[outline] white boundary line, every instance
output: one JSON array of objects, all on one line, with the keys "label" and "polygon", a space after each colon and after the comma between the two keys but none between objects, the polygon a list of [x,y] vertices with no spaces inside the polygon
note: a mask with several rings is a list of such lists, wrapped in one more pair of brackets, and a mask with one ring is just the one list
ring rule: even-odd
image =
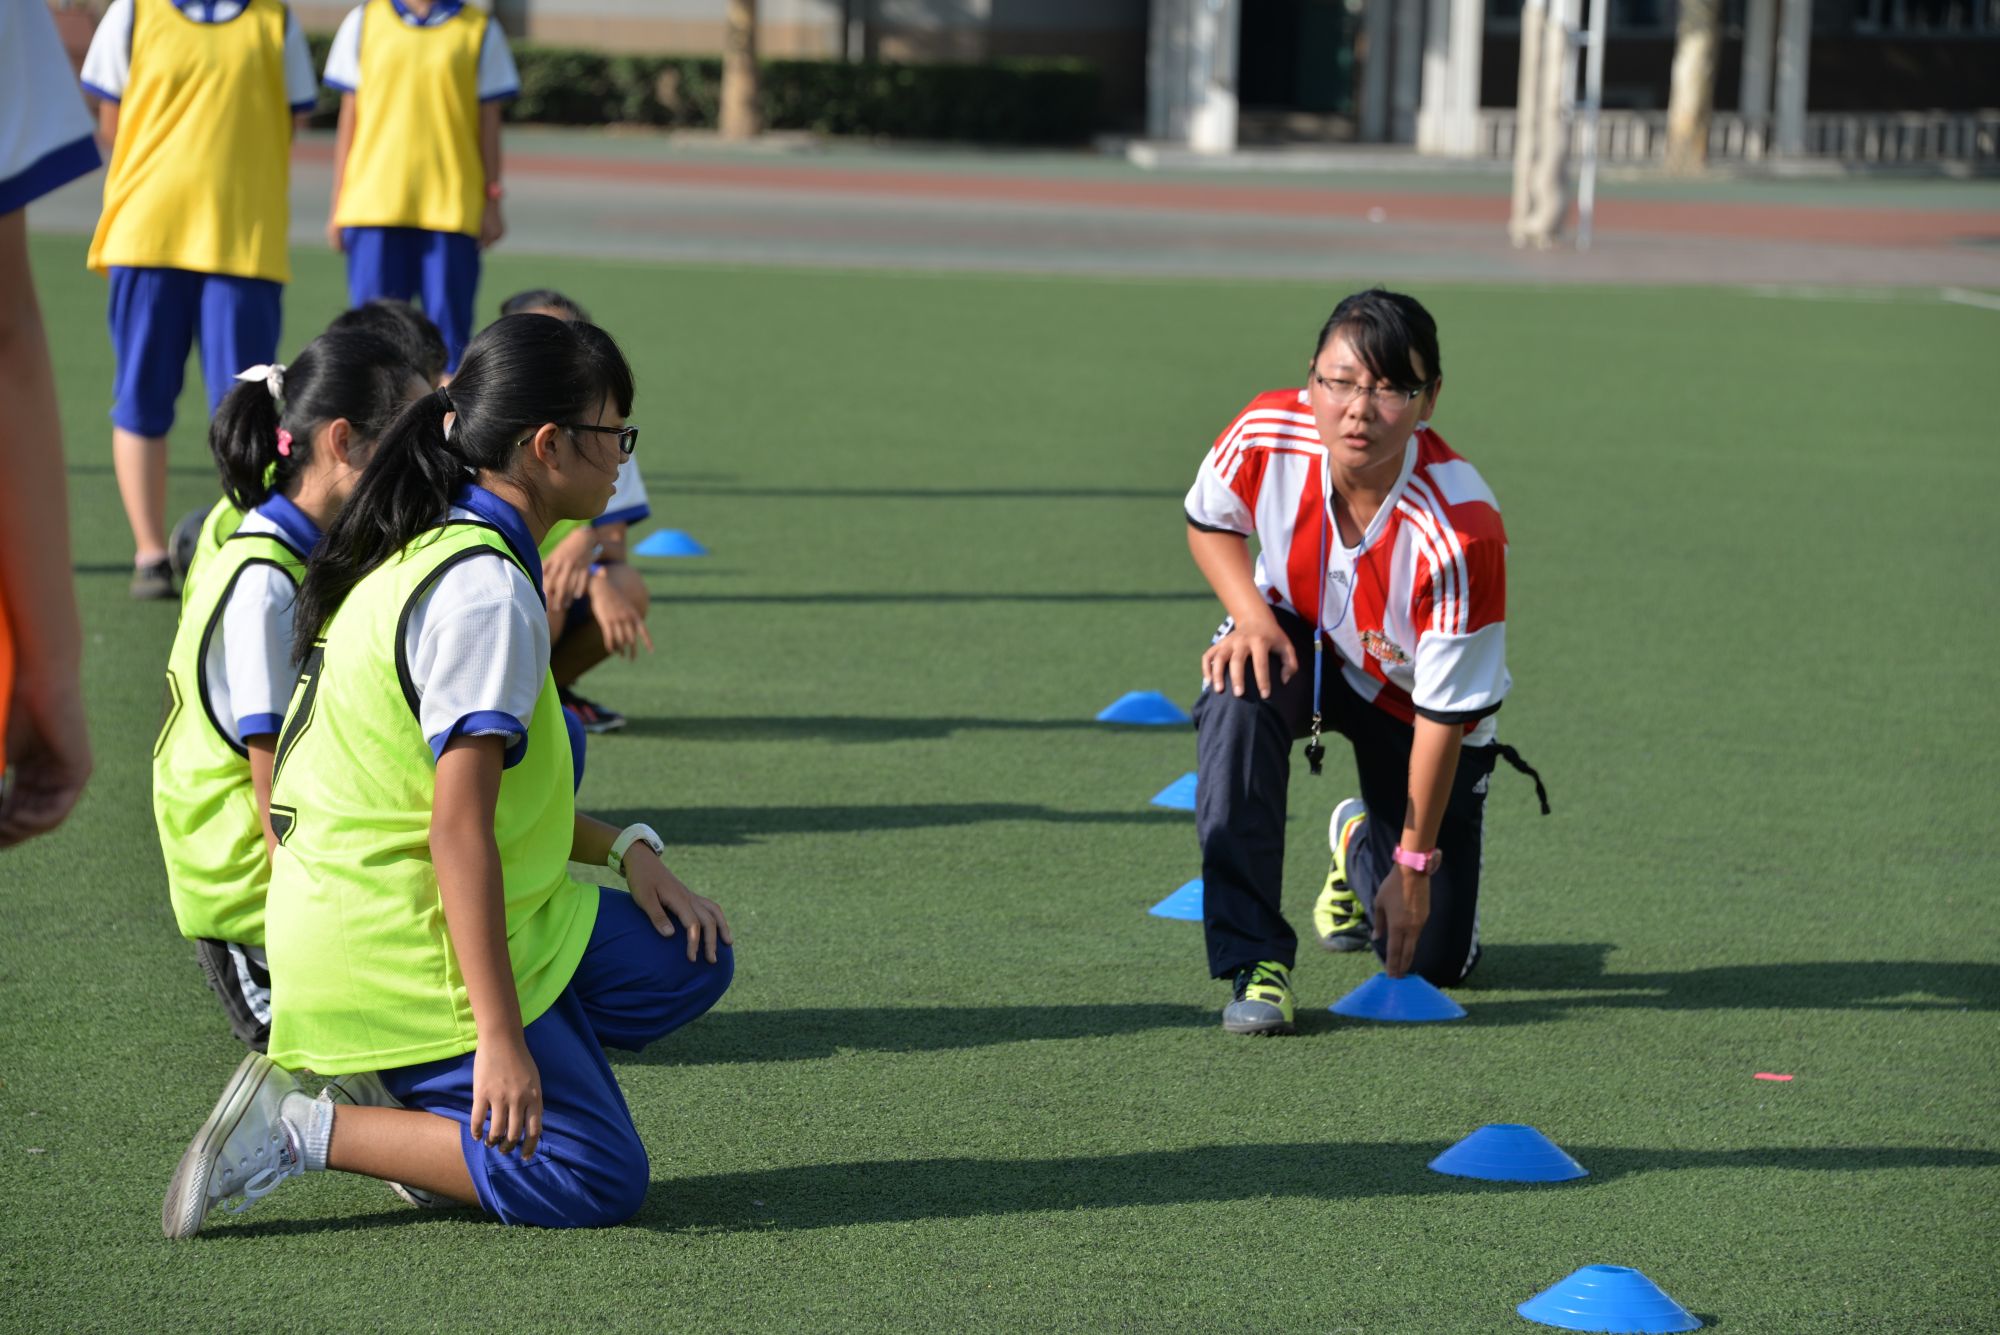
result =
[{"label": "white boundary line", "polygon": [[1947,302],[1989,310],[2000,311],[2000,295],[1953,287],[1940,289],[1940,298]]}]

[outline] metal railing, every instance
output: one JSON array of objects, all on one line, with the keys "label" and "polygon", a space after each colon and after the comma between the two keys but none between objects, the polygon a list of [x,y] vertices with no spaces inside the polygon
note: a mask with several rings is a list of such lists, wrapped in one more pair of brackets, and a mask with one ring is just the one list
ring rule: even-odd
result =
[{"label": "metal railing", "polygon": [[[1865,164],[1955,163],[1989,166],[2000,165],[2000,108],[1968,112],[1811,113],[1806,116],[1804,157]],[[1598,159],[1604,163],[1639,164],[1664,160],[1667,142],[1667,114],[1663,111],[1603,111],[1598,124]],[[1710,124],[1709,159],[1718,163],[1756,162],[1776,156],[1770,118],[1750,119],[1734,113],[1716,113]],[[1475,157],[1510,159],[1514,151],[1515,113],[1512,108],[1486,108],[1479,112]],[[1582,153],[1587,128],[1581,120],[1572,125],[1572,154]]]}]

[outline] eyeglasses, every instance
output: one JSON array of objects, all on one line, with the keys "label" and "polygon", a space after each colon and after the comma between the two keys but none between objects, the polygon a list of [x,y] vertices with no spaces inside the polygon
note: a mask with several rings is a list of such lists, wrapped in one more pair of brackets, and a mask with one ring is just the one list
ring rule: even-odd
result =
[{"label": "eyeglasses", "polygon": [[1405,388],[1383,383],[1368,388],[1351,381],[1326,377],[1314,370],[1310,378],[1319,385],[1335,406],[1345,406],[1364,394],[1371,398],[1376,406],[1392,416],[1400,413],[1430,388],[1429,381],[1414,388]]},{"label": "eyeglasses", "polygon": [[586,424],[555,424],[565,431],[588,431],[614,434],[617,439],[617,444],[622,456],[629,458],[635,451],[639,430],[636,426],[629,425],[620,427]]}]

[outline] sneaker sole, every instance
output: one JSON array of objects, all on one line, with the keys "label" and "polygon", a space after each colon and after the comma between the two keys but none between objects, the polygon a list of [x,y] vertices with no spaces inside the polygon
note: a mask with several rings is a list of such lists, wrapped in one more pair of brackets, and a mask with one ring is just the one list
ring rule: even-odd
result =
[{"label": "sneaker sole", "polygon": [[1222,1025],[1225,1032],[1232,1034],[1248,1036],[1291,1036],[1296,1034],[1296,1024],[1287,1022],[1274,1025],[1237,1025],[1225,1020]]},{"label": "sneaker sole", "polygon": [[1371,940],[1364,928],[1356,928],[1316,938],[1322,949],[1335,953],[1350,953],[1367,948]]},{"label": "sneaker sole", "polygon": [[217,1155],[246,1113],[259,1087],[275,1065],[263,1054],[252,1053],[243,1059],[208,1118],[183,1155],[173,1175],[163,1206],[162,1222],[164,1235],[169,1239],[187,1239],[196,1235],[209,1211],[208,1187]]}]

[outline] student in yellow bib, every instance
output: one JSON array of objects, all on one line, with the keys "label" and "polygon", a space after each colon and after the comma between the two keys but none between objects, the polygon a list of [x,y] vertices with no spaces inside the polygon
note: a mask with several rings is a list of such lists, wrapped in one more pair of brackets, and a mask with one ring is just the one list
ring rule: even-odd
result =
[{"label": "student in yellow bib", "polygon": [[324,81],[342,94],[335,148],[333,205],[327,229],[332,246],[346,254],[350,299],[356,307],[375,297],[417,298],[445,336],[449,370],[455,370],[471,333],[481,250],[498,242],[504,231],[501,203],[501,107],[519,93],[519,77],[499,23],[484,9],[457,0],[368,0],[348,13],[329,48]]},{"label": "student in yellow bib", "polygon": [[264,922],[271,838],[267,823],[274,747],[296,676],[292,655],[294,605],[307,558],[349,495],[380,434],[405,404],[429,390],[394,345],[357,331],[329,331],[312,342],[291,364],[253,367],[222,402],[211,426],[210,444],[239,524],[188,584],[166,676],[166,716],[153,751],[153,804],[175,917],[239,1039],[258,1052],[266,1046],[270,1017]]},{"label": "student in yellow bib", "polygon": [[[627,560],[629,526],[650,517],[649,495],[635,460],[628,457],[620,467],[616,488],[603,513],[587,524],[568,522],[553,527],[541,545],[552,640],[551,665],[561,703],[583,733],[599,735],[624,728],[624,714],[576,691],[577,679],[615,654],[635,661],[642,646],[650,654],[654,646],[645,624],[651,598],[643,577]],[[577,302],[552,289],[534,289],[515,294],[502,303],[501,315],[540,314],[589,323],[589,316]]]},{"label": "student in yellow bib", "polygon": [[[404,361],[423,378],[425,391],[436,388],[443,376],[446,356],[442,338],[436,326],[406,301],[378,299],[342,313],[328,325],[328,331],[362,331],[395,347]],[[177,523],[169,539],[169,553],[175,576],[182,582],[183,590],[197,560],[215,552],[243,521],[244,512],[225,495],[209,506],[191,511]]]},{"label": "student in yellow bib", "polygon": [[174,593],[165,517],[167,441],[190,347],[198,344],[211,414],[243,366],[274,361],[280,331],[282,285],[288,281],[289,155],[294,123],[313,106],[317,89],[306,44],[296,21],[281,0],[112,0],[93,37],[82,71],[83,87],[99,99],[100,134],[113,145],[100,218],[89,250],[88,267],[110,278],[109,324],[115,360],[112,412],[114,467],[135,546],[133,597],[168,598]]},{"label": "student in yellow bib", "polygon": [[[631,371],[610,337],[594,326],[521,315],[501,320],[476,337],[452,386],[418,401],[391,426],[354,495],[309,565],[296,619],[296,645],[308,647],[277,751],[271,810],[277,844],[266,921],[274,1004],[270,1057],[247,1057],[177,1167],[162,1214],[168,1237],[192,1236],[215,1204],[238,1195],[248,1204],[294,1175],[327,1168],[374,1177],[485,1210],[503,1222],[558,1227],[616,1224],[638,1211],[648,1184],[648,1162],[603,1047],[642,1048],[710,1009],[732,977],[731,931],[719,907],[687,889],[662,863],[660,837],[644,824],[619,830],[575,811],[568,741],[550,672],[537,543],[555,521],[599,514],[633,443]],[[630,893],[572,882],[569,863],[606,867]],[[309,1097],[291,1071],[305,1068],[334,1077],[331,1096]]]}]

